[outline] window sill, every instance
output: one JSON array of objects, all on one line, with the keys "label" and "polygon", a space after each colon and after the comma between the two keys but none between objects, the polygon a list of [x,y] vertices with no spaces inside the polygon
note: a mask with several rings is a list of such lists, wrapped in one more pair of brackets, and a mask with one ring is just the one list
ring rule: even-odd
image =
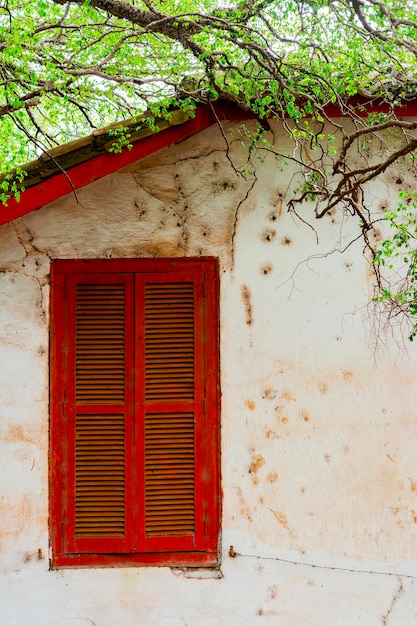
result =
[{"label": "window sill", "polygon": [[209,568],[218,566],[220,561],[219,556],[217,552],[178,552],[176,553],[147,553],[125,554],[65,554],[55,555],[51,561],[51,569],[68,568],[130,567],[163,566],[168,566],[174,569],[182,570],[185,568]]}]

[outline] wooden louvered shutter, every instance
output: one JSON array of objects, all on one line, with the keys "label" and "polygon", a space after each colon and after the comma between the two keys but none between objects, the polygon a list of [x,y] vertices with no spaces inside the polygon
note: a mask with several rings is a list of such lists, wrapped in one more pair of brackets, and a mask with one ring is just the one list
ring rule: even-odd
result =
[{"label": "wooden louvered shutter", "polygon": [[131,443],[133,439],[133,327],[133,277],[116,277],[112,275],[80,276],[68,279],[66,291],[68,302],[67,338],[68,345],[66,421],[67,461],[66,513],[67,547],[70,552],[119,552],[133,549],[133,523],[132,470],[134,459]]},{"label": "wooden louvered shutter", "polygon": [[144,417],[140,436],[143,452],[143,463],[140,472],[143,476],[144,517],[139,530],[145,551],[188,550],[202,548],[205,524],[203,502],[198,484],[198,477],[204,462],[198,442],[203,437],[204,411],[204,325],[199,309],[203,299],[203,280],[194,274],[161,274],[137,277],[137,328],[142,366],[138,382],[139,397]]},{"label": "wooden louvered shutter", "polygon": [[51,334],[50,525],[54,566],[116,565],[121,564],[214,565],[218,562],[220,517],[218,322],[218,268],[215,259],[107,259],[103,260],[59,260],[53,262],[51,274]]}]

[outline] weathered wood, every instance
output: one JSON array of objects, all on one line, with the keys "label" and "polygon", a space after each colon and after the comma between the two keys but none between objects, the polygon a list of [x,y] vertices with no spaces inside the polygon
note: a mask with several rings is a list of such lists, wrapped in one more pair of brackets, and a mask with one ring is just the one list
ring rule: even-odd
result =
[{"label": "weathered wood", "polygon": [[[115,123],[94,131],[91,135],[74,140],[42,153],[38,159],[21,166],[20,170],[26,172],[25,178],[20,187],[26,189],[34,186],[50,178],[56,174],[70,169],[104,153],[111,152],[118,140],[118,135],[113,132],[121,128],[121,135],[126,134],[128,143],[133,143],[156,134],[161,131],[173,126],[181,125],[191,118],[191,114],[178,108],[169,112],[167,119],[153,117],[152,127],[146,122],[152,116],[148,113]],[[0,176],[0,182],[4,180],[5,176]],[[11,179],[9,174],[9,180],[13,181],[13,173]],[[17,171],[13,172],[17,176]]]}]

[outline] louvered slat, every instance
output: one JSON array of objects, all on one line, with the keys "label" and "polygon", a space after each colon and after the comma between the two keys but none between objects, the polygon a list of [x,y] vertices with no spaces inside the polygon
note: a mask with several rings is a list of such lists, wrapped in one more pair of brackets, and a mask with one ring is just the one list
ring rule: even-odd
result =
[{"label": "louvered slat", "polygon": [[125,373],[124,350],[124,284],[78,284],[77,288],[76,311],[76,402],[81,403],[111,403],[122,402],[124,398],[124,383]]},{"label": "louvered slat", "polygon": [[194,396],[194,292],[192,283],[151,283],[145,285],[145,398],[147,402],[170,402],[192,400]]},{"label": "louvered slat", "polygon": [[195,497],[194,476],[195,472],[194,451],[194,413],[166,413],[164,414],[146,414],[145,419],[145,532],[148,537],[161,536],[175,536],[193,534],[195,529]]}]

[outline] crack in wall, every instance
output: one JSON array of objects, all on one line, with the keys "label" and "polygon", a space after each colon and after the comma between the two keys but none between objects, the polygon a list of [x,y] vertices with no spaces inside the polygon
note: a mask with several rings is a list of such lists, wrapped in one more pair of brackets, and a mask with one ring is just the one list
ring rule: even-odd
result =
[{"label": "crack in wall", "polygon": [[232,275],[234,270],[235,254],[235,238],[237,233],[237,229],[239,217],[239,212],[242,205],[247,200],[257,181],[256,173],[251,184],[247,190],[244,196],[239,202],[235,210],[234,214],[234,218],[231,237],[231,269]]},{"label": "crack in wall", "polygon": [[179,199],[181,203],[183,210],[183,215],[178,217],[178,227],[181,228],[181,234],[182,246],[180,241],[177,246],[186,254],[189,235],[189,232],[187,226],[187,217],[186,213],[189,207],[187,203],[186,196],[183,190],[183,187],[180,179],[180,175],[177,168],[176,170],[175,179],[178,184]]},{"label": "crack in wall", "polygon": [[[211,196],[217,197],[227,204],[228,214],[230,213],[229,225],[222,223],[223,231],[228,230],[227,245],[230,251],[230,265],[233,270],[234,263],[235,245],[240,209],[249,196],[257,181],[256,171],[252,173],[252,179],[244,179],[244,185],[246,189],[243,196],[239,198],[236,179],[238,175],[245,177],[230,161],[230,154],[228,164],[223,163],[226,150],[214,149],[204,155],[194,155],[176,159],[167,163],[156,163],[155,167],[161,169],[161,180],[154,178],[155,173],[151,163],[145,168],[132,172],[136,185],[153,199],[163,204],[158,208],[165,213],[152,233],[154,235],[168,226],[166,218],[169,214],[176,223],[177,228],[181,229],[178,233],[177,248],[185,255],[190,254],[190,244],[195,242],[194,232],[199,226],[197,216],[201,201],[205,205],[211,200]],[[203,167],[209,172],[211,166],[213,171],[204,188],[194,186],[188,178],[198,172],[183,169],[186,164],[191,162],[206,163]],[[201,233],[204,238],[209,229],[204,222],[200,225],[202,229]],[[141,209],[140,218],[147,212],[142,208],[142,204],[135,201],[136,207]],[[165,178],[165,166],[171,169],[172,177]]]},{"label": "crack in wall", "polygon": [[[137,186],[155,200],[162,203],[161,210],[164,214],[157,227],[153,230],[152,235],[157,233],[167,226],[166,217],[170,214],[179,230],[179,240],[176,247],[186,256],[189,251],[189,244],[192,228],[188,223],[190,218],[194,218],[195,208],[193,201],[194,189],[188,191],[184,178],[184,173],[181,169],[182,165],[188,162],[206,160],[217,154],[223,154],[224,150],[211,150],[208,154],[191,156],[180,158],[166,165],[174,174],[172,181],[159,187],[152,184],[152,176],[148,178],[154,168],[135,171],[133,176]],[[213,160],[213,166],[216,171],[219,164]],[[140,217],[147,213],[142,210]]]},{"label": "crack in wall", "polygon": [[[23,261],[21,263],[21,270],[5,270],[5,273],[14,274],[22,274],[28,278],[33,279],[37,284],[39,291],[39,307],[42,321],[45,322],[47,317],[47,307],[44,302],[44,287],[49,284],[49,267],[50,259],[49,255],[34,244],[34,236],[23,220],[14,220],[12,225],[19,243],[25,254]],[[43,260],[47,260],[48,268],[47,273],[42,269]],[[32,271],[27,267],[29,259],[33,261]],[[39,276],[35,272],[40,272]]]},{"label": "crack in wall", "polygon": [[393,611],[394,606],[396,605],[404,591],[403,582],[399,576],[398,579],[398,588],[394,593],[389,607],[386,613],[382,617],[382,626],[388,626],[388,622]]},{"label": "crack in wall", "polygon": [[[140,168],[132,172],[135,181],[137,185],[153,198],[161,201],[166,202],[166,199],[162,198],[155,192],[155,188],[152,184],[145,180],[148,174],[153,172],[157,166],[154,166],[151,161],[151,166]],[[223,155],[226,150],[214,149],[208,153],[203,155],[188,156],[181,158],[176,158],[172,161],[163,164],[167,169],[172,168],[177,174],[179,166],[194,161],[204,161],[215,155]],[[208,165],[202,164],[200,169],[208,168]]]},{"label": "crack in wall", "polygon": [[16,236],[25,253],[26,257],[29,256],[32,252],[36,252],[43,255],[46,253],[35,246],[34,242],[34,238],[30,230],[23,220],[19,219],[20,220],[15,220],[11,223],[16,234]]},{"label": "crack in wall", "polygon": [[34,302],[35,308],[39,308],[40,316],[43,323],[45,323],[47,319],[47,307],[44,303],[44,300],[48,298],[44,293],[44,286],[50,283],[49,282],[48,278],[41,279],[29,273],[23,271],[9,270],[1,270],[0,274],[8,275],[12,276],[15,275],[18,277],[23,275],[27,278],[32,280],[36,282],[38,294],[38,303]]},{"label": "crack in wall", "polygon": [[192,156],[194,155],[189,155],[185,157],[181,158],[175,159],[174,165],[177,166],[178,164],[190,161],[196,160],[198,161],[209,158],[213,155],[220,154],[218,153],[222,154],[226,151],[222,149],[214,149],[205,154],[199,155],[199,154]]}]

